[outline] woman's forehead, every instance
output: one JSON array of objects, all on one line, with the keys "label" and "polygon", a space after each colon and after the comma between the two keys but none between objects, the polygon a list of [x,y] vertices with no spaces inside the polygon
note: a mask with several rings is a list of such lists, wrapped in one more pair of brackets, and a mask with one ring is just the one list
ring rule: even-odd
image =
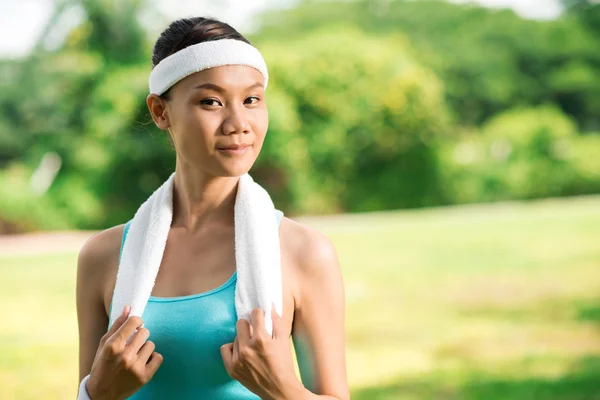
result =
[{"label": "woman's forehead", "polygon": [[252,87],[259,89],[264,87],[264,77],[258,70],[250,66],[238,65],[226,65],[206,69],[192,74],[186,77],[179,82],[180,86],[188,90],[197,90],[198,87],[210,89],[217,86],[225,91],[242,91]]}]

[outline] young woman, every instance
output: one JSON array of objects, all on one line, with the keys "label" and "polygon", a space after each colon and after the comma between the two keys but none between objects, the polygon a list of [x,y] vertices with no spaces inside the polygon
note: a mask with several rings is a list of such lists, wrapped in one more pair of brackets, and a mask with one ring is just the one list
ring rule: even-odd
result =
[{"label": "young woman", "polygon": [[[237,64],[212,67],[195,72],[176,82],[163,94],[150,93],[146,103],[156,125],[170,135],[176,154],[173,194],[173,217],[158,275],[142,317],[128,316],[128,306],[108,330],[108,324],[120,255],[128,225],[119,225],[97,233],[86,242],[79,254],[77,278],[77,308],[80,342],[79,378],[86,395],[93,400],[110,399],[328,399],[349,399],[346,373],[344,327],[345,315],[344,288],[336,251],[327,237],[317,231],[285,217],[278,209],[275,216],[279,224],[283,297],[282,315],[273,312],[273,335],[267,334],[262,324],[264,313],[256,308],[252,313],[252,323],[236,318],[234,304],[236,273],[234,239],[234,204],[239,177],[249,171],[258,156],[267,133],[268,119],[265,92],[265,76],[255,67]],[[154,46],[153,67],[167,57],[195,44],[226,39],[250,43],[232,27],[215,19],[189,18],[173,22],[161,35]],[[302,380],[297,378],[294,370],[290,335],[295,345]]]}]

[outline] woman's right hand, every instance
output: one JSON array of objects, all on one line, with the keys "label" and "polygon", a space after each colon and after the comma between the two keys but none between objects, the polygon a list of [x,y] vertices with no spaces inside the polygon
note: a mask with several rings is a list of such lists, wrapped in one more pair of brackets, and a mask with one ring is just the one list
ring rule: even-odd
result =
[{"label": "woman's right hand", "polygon": [[[86,386],[89,395],[92,400],[116,400],[125,399],[135,393],[153,377],[163,360],[163,356],[154,351],[155,347],[154,343],[147,340],[149,336],[149,330],[144,328],[142,318],[135,316],[127,318],[131,308],[126,305],[122,313],[101,340],[96,354]],[[128,342],[128,338],[134,333],[137,328],[138,330]]]}]

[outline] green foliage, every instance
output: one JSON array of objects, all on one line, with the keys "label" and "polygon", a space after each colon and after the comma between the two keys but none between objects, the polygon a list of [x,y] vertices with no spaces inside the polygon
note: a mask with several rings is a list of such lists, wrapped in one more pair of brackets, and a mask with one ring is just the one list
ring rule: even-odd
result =
[{"label": "green foliage", "polygon": [[[290,168],[311,177],[300,194],[302,201],[294,211],[309,212],[353,211],[428,205],[435,202],[437,173],[432,144],[446,130],[447,122],[442,85],[432,72],[422,67],[414,58],[405,38],[396,35],[385,40],[365,35],[352,28],[340,26],[327,28],[296,39],[280,40],[266,39],[259,45],[267,59],[276,93],[290,97],[283,104],[293,104],[294,109],[284,113],[291,121],[270,126],[270,137],[290,137],[291,142],[283,153],[286,158],[293,158]],[[266,159],[281,157],[281,148],[274,149],[280,155],[272,154],[266,148]],[[295,133],[279,131],[283,126],[292,127]]]},{"label": "green foliage", "polygon": [[37,199],[34,197],[28,185],[28,179],[32,171],[27,169],[21,164],[12,165],[0,171],[0,209],[2,212],[2,218],[11,222],[18,223],[18,228],[24,230],[32,230],[41,227],[49,229],[63,229],[67,227],[66,220],[62,219],[60,213],[54,212],[48,212],[51,207],[47,198]]},{"label": "green foliage", "polygon": [[[268,190],[278,207],[288,214],[365,211],[455,203],[600,193],[600,58],[596,4],[575,0],[564,17],[554,21],[524,21],[513,12],[435,1],[395,1],[337,1],[302,2],[298,7],[265,15],[263,28],[251,38],[267,59],[271,77],[267,98],[270,127],[260,155],[250,173]],[[173,170],[176,157],[165,133],[158,130],[150,119],[145,102],[152,44],[140,24],[139,16],[150,4],[144,1],[91,0],[59,3],[46,33],[61,21],[61,13],[74,6],[87,17],[67,33],[61,46],[51,49],[43,37],[30,57],[0,62],[0,219],[24,229],[99,228],[126,222],[140,205]],[[30,190],[31,176],[47,153],[57,153],[62,167],[49,189],[41,196]]]},{"label": "green foliage", "polygon": [[592,193],[600,189],[599,179],[600,163],[597,156],[600,152],[600,136],[578,137],[575,123],[555,107],[547,106],[535,108],[510,110],[493,118],[483,126],[480,133],[466,135],[457,142],[447,144],[440,152],[444,166],[447,197],[453,202],[465,202],[536,198],[550,196],[571,195]]},{"label": "green foliage", "polygon": [[339,1],[304,2],[297,8],[286,11],[278,10],[264,16],[265,27],[260,34],[266,37],[300,37],[313,30],[343,22],[358,27],[364,31],[386,37],[391,34],[401,32],[407,36],[414,48],[419,49],[419,58],[436,72],[444,82],[447,102],[460,124],[478,125],[493,115],[516,106],[535,105],[552,100],[574,118],[583,130],[597,130],[600,124],[600,36],[577,18],[568,16],[554,21],[536,21],[522,19],[510,10],[487,9],[473,4],[458,5],[439,0],[417,1],[345,1],[342,7]]},{"label": "green foliage", "polygon": [[[165,141],[143,129],[141,122],[149,117],[146,110],[147,79],[150,66],[147,55],[146,37],[137,20],[140,2],[119,3],[111,0],[81,2],[80,6],[87,16],[85,21],[68,33],[63,47],[55,51],[41,49],[25,59],[0,65],[5,77],[0,94],[0,126],[6,129],[0,134],[0,167],[5,167],[8,178],[0,180],[0,190],[7,192],[6,205],[0,208],[0,217],[23,227],[52,229],[70,227],[88,228],[106,226],[124,221],[155,188],[146,173],[172,159]],[[28,186],[29,175],[48,151],[56,152],[62,160],[61,169],[49,190],[40,197],[34,196]],[[46,217],[36,212],[40,207],[36,204],[44,204],[45,213],[55,215]],[[136,163],[132,168],[126,168],[127,163]],[[158,173],[167,174],[169,169],[165,168]],[[25,213],[29,206],[33,211],[29,214]],[[121,171],[129,171],[124,177]]]},{"label": "green foliage", "polygon": [[76,226],[86,226],[90,220],[97,220],[101,207],[101,199],[95,197],[88,191],[83,178],[77,175],[71,175],[57,183],[53,189],[55,196],[38,196],[30,188],[30,178],[33,171],[21,163],[13,163],[0,172],[0,209],[7,219],[23,230],[48,229],[67,229]]},{"label": "green foliage", "polygon": [[576,194],[591,194],[600,193],[600,132],[580,137],[572,138],[569,142],[569,156],[571,164],[575,174],[575,177],[569,186],[569,193]]}]

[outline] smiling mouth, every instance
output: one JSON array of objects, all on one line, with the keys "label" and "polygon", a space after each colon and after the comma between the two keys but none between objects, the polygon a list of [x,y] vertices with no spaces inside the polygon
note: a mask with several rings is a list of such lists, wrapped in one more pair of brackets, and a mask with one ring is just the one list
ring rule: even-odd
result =
[{"label": "smiling mouth", "polygon": [[231,146],[216,148],[219,150],[241,150],[252,145],[248,144],[240,144],[238,145],[231,145]]},{"label": "smiling mouth", "polygon": [[219,152],[229,155],[241,155],[247,152],[247,150],[252,146],[250,145],[240,145],[240,146],[225,148],[218,148]]}]

